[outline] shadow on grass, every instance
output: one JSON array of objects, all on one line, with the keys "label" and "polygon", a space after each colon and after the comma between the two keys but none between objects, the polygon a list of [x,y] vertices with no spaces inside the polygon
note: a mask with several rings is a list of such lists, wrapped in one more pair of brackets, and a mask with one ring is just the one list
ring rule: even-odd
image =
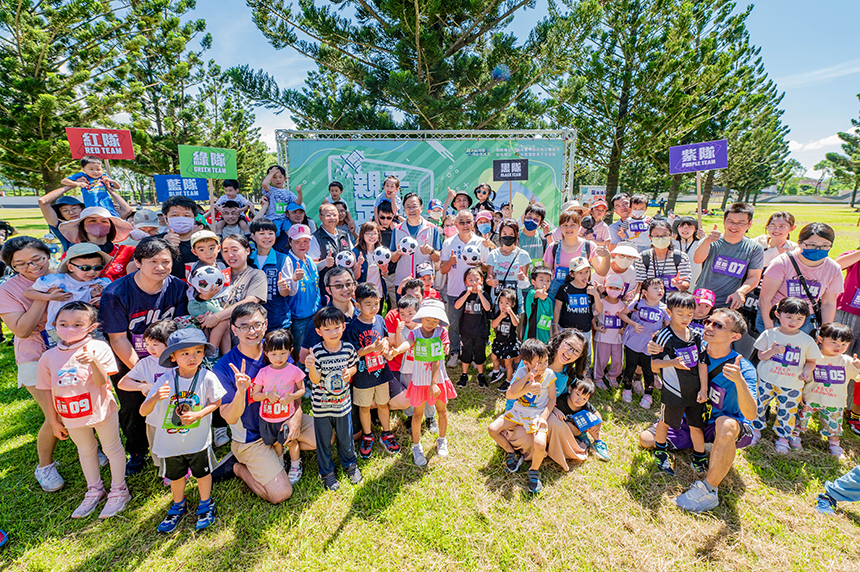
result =
[{"label": "shadow on grass", "polygon": [[843,463],[828,453],[827,443],[815,432],[809,432],[801,438],[804,448],[801,452],[793,450],[785,455],[776,453],[774,446],[777,436],[767,429],[756,446],[745,449],[745,456],[752,469],[763,483],[770,487],[793,494],[802,493],[812,481],[822,482],[841,476],[845,471]]}]

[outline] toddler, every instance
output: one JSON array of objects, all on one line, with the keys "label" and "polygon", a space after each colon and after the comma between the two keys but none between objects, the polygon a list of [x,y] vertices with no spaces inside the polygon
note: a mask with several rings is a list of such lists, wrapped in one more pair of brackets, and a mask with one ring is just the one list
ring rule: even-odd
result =
[{"label": "toddler", "polygon": [[[822,355],[814,340],[800,329],[810,313],[807,301],[792,297],[786,297],[775,307],[775,316],[780,322],[778,327],[766,330],[758,337],[754,344],[760,359],[757,369],[759,379],[757,395],[758,406],[757,417],[753,422],[753,444],[757,443],[766,424],[768,404],[775,399],[777,404],[777,418],[774,429],[778,437],[775,447],[777,453],[784,454],[789,452],[790,439],[794,430],[804,384],[811,381],[816,362]],[[799,449],[800,442],[799,437],[790,444]]]},{"label": "toddler", "polygon": [[498,307],[491,325],[495,332],[491,356],[494,370],[490,376],[490,381],[494,383],[502,381],[497,389],[501,392],[506,392],[510,385],[514,372],[513,364],[515,359],[519,358],[520,346],[517,336],[517,328],[519,320],[516,310],[517,300],[517,292],[510,288],[505,288],[500,293],[498,299]]},{"label": "toddler", "polygon": [[[201,230],[194,233],[190,240],[192,252],[198,257],[199,261],[190,266],[189,279],[193,294],[189,295],[188,314],[202,322],[206,314],[218,312],[223,309],[221,301],[228,295],[228,289],[230,282],[230,272],[223,262],[217,260],[220,244],[219,237],[209,230]],[[209,331],[208,336],[209,341],[224,354],[230,351],[231,339],[228,320],[224,320],[217,326]],[[212,273],[213,268],[216,272]]]},{"label": "toddler", "polygon": [[381,202],[389,202],[391,205],[395,221],[403,212],[402,201],[399,195],[400,187],[400,181],[397,176],[391,175],[386,177],[383,183],[383,191],[377,197],[374,204],[374,219],[378,218],[378,208]]},{"label": "toddler", "polygon": [[219,236],[228,236],[233,234],[244,235],[251,234],[247,220],[241,216],[241,205],[238,201],[229,200],[222,203],[220,210],[222,217],[216,224],[215,231]]},{"label": "toddler", "polygon": [[524,306],[525,329],[524,338],[535,338],[545,343],[549,343],[554,310],[554,300],[549,297],[548,291],[552,282],[552,272],[547,266],[537,265],[530,271],[530,277],[532,288],[526,294]]},{"label": "toddler", "polygon": [[269,365],[259,370],[254,379],[252,399],[257,402],[261,402],[259,427],[262,441],[266,446],[273,446],[278,457],[282,457],[284,445],[288,446],[291,464],[288,476],[291,484],[297,483],[303,475],[299,443],[296,435],[290,434],[289,420],[296,416],[294,421],[299,428],[302,414],[300,400],[305,391],[304,381],[305,375],[300,369],[288,361],[293,350],[292,336],[289,330],[279,329],[268,332],[264,338],[264,354]]},{"label": "toddler", "polygon": [[603,220],[608,211],[608,206],[606,202],[603,198],[597,198],[590,205],[589,215],[593,223],[591,228],[587,229],[584,221],[579,231],[580,236],[587,239],[606,246],[610,243],[609,227]]},{"label": "toddler", "polygon": [[241,214],[247,213],[251,208],[251,203],[244,196],[239,193],[239,183],[237,180],[229,179],[225,179],[222,183],[224,194],[216,201],[215,206],[216,212],[220,212],[222,207],[229,201],[237,202]]},{"label": "toddler", "polygon": [[648,201],[648,197],[643,194],[636,194],[631,197],[631,216],[622,223],[622,227],[619,231],[622,240],[630,240],[640,252],[650,249],[651,243],[649,232],[651,217],[646,216]]},{"label": "toddler", "polygon": [[302,185],[297,185],[295,194],[291,190],[283,188],[286,181],[286,171],[281,165],[273,165],[267,170],[267,174],[261,184],[263,192],[263,197],[268,201],[268,207],[264,216],[268,219],[274,221],[284,221],[287,217],[288,205],[291,203],[303,203]]},{"label": "toddler", "polygon": [[433,298],[441,301],[441,296],[438,290],[434,289],[435,277],[435,270],[432,262],[424,262],[417,265],[416,270],[417,277],[420,279],[424,286],[423,293],[423,298]]},{"label": "toddler", "polygon": [[492,307],[484,292],[483,282],[484,276],[482,270],[476,267],[471,267],[464,273],[465,292],[453,303],[456,309],[463,309],[459,325],[459,331],[461,340],[460,359],[462,367],[462,374],[457,383],[458,387],[465,387],[468,382],[468,372],[470,364],[474,363],[478,372],[477,379],[479,387],[487,387],[488,383],[484,373],[484,364],[486,360],[486,350],[489,338],[489,325],[488,316]]},{"label": "toddler", "polygon": [[689,326],[689,328],[700,335],[704,336],[704,326],[705,322],[713,310],[715,303],[716,297],[713,291],[702,288],[694,290],[694,296],[696,300],[696,308],[693,315],[693,319]]},{"label": "toddler", "polygon": [[661,302],[664,294],[664,286],[661,278],[647,278],[642,283],[639,300],[633,302],[620,313],[621,320],[628,325],[622,336],[626,363],[622,376],[624,388],[622,394],[623,401],[629,404],[632,400],[632,382],[636,367],[641,367],[644,381],[643,396],[639,404],[643,409],[650,409],[653,402],[654,373],[651,368],[651,357],[647,352],[647,345],[653,335],[662,329],[670,320],[665,304]]},{"label": "toddler", "polygon": [[80,161],[82,171],[65,178],[60,182],[61,186],[80,187],[85,207],[102,207],[108,210],[111,215],[119,216],[109,193],[109,189],[120,190],[119,184],[104,174],[101,159],[91,156],[85,156]]},{"label": "toddler", "polygon": [[586,378],[576,378],[557,399],[554,414],[561,419],[571,424],[571,430],[575,437],[584,444],[584,449],[593,448],[595,453],[600,460],[605,461],[611,460],[607,445],[600,437],[600,430],[602,423],[602,418],[596,409],[589,401],[595,391],[595,384]]},{"label": "toddler", "polygon": [[[595,332],[594,341],[594,374],[593,378],[597,388],[605,391],[607,387],[603,380],[605,375],[610,387],[618,388],[617,380],[622,370],[624,351],[622,341],[622,329],[623,325],[620,315],[627,305],[621,300],[624,289],[624,284],[622,279],[619,275],[607,276],[604,286],[604,298],[602,302],[603,308],[601,312],[597,312],[593,320]],[[607,373],[607,364],[609,368]]]}]

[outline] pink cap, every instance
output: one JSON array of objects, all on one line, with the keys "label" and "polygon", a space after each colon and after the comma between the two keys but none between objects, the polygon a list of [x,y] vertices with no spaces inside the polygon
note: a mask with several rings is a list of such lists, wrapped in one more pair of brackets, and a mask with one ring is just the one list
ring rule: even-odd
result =
[{"label": "pink cap", "polygon": [[605,281],[605,287],[613,287],[624,290],[624,283],[622,277],[616,274],[614,274],[607,277]]},{"label": "pink cap", "polygon": [[479,212],[476,217],[475,216],[476,221],[482,219],[492,220],[493,216],[491,212],[485,210]]},{"label": "pink cap", "polygon": [[309,227],[305,225],[300,224],[296,224],[291,226],[288,232],[288,236],[290,240],[294,240],[302,238],[311,238],[311,232]]},{"label": "pink cap", "polygon": [[696,299],[697,304],[709,304],[712,308],[715,304],[716,297],[714,292],[710,290],[702,288],[694,290],[694,295]]}]

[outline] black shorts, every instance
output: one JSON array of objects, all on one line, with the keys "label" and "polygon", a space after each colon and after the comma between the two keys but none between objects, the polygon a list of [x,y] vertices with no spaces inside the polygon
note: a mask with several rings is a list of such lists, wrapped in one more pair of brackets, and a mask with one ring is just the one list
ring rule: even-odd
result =
[{"label": "black shorts", "polygon": [[492,352],[499,360],[510,359],[515,359],[519,357],[520,351],[520,345],[518,340],[514,337],[509,339],[501,339],[497,338],[493,341],[492,348]]},{"label": "black shorts", "polygon": [[286,420],[278,422],[271,422],[261,419],[259,420],[259,430],[263,443],[268,446],[273,446],[276,442],[284,445],[287,439],[289,431]]},{"label": "black shorts", "polygon": [[398,371],[393,371],[394,376],[388,383],[389,399],[393,399],[393,398],[406,390],[406,387],[401,380],[401,373],[398,369]]},{"label": "black shorts", "polygon": [[178,480],[185,477],[189,469],[194,477],[198,479],[209,475],[214,466],[214,457],[209,446],[207,448],[199,452],[190,454],[168,457],[162,459],[163,476],[171,480]]},{"label": "black shorts", "polygon": [[474,363],[477,365],[482,365],[486,362],[487,356],[486,351],[488,342],[488,338],[465,338],[461,337],[460,344],[460,362],[464,364]]},{"label": "black shorts", "polygon": [[686,417],[687,426],[704,429],[706,423],[704,419],[705,409],[705,404],[696,402],[694,404],[683,407],[674,406],[663,404],[661,406],[661,411],[660,420],[670,427],[676,429],[680,428],[682,418]]}]

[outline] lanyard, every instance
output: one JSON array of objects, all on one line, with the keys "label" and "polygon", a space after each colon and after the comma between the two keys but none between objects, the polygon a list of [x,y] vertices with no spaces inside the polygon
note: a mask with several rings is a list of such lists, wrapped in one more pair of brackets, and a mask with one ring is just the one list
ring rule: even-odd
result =
[{"label": "lanyard", "polygon": [[[175,399],[177,404],[179,403],[180,395],[179,387],[178,382],[178,369],[174,371],[174,379]],[[200,371],[198,367],[197,373],[196,372],[189,390],[189,395],[193,395],[197,384]]]}]

